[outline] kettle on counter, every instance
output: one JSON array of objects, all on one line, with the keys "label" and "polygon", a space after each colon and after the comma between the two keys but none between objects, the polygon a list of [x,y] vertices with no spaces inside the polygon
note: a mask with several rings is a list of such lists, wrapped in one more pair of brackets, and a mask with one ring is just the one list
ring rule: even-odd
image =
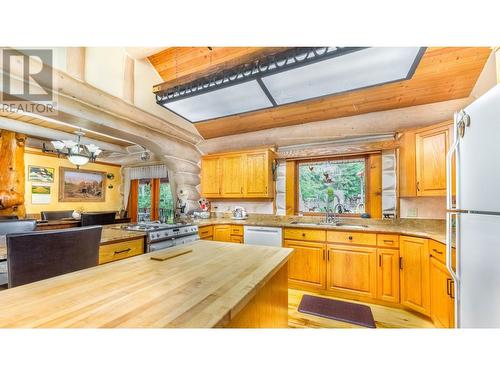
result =
[{"label": "kettle on counter", "polygon": [[245,208],[237,206],[233,211],[232,214],[232,219],[243,220],[247,218],[248,216],[246,211]]}]

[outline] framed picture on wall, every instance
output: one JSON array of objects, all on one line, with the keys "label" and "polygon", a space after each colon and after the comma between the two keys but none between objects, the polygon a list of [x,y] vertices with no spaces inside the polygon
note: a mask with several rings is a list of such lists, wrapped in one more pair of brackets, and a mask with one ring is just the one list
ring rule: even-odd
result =
[{"label": "framed picture on wall", "polygon": [[37,182],[50,183],[54,182],[54,172],[55,172],[54,168],[46,167],[33,166],[29,166],[28,172],[29,178],[30,181]]},{"label": "framed picture on wall", "polygon": [[34,184],[31,186],[32,200],[32,204],[50,204],[51,202],[51,187],[47,185],[42,185]]},{"label": "framed picture on wall", "polygon": [[60,167],[59,190],[59,202],[105,202],[106,180],[106,172]]}]

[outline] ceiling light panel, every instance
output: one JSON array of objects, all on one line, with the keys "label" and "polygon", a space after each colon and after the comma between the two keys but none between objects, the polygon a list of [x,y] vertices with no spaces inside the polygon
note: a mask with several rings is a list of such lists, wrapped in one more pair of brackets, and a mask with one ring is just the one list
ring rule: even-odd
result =
[{"label": "ceiling light panel", "polygon": [[198,122],[267,108],[272,107],[272,104],[256,80],[253,80],[222,88],[216,89],[198,95],[180,99],[170,102],[164,103],[163,106],[188,120],[192,122]]},{"label": "ceiling light panel", "polygon": [[262,81],[278,105],[286,104],[378,85],[411,78],[424,50],[418,47],[372,47],[334,57],[317,62],[262,77]]}]

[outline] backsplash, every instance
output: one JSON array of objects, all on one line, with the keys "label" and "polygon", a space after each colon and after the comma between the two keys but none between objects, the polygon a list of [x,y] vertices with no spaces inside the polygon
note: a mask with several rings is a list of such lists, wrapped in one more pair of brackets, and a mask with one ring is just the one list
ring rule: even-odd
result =
[{"label": "backsplash", "polygon": [[446,197],[415,197],[413,198],[400,198],[400,217],[403,218],[436,219],[446,219]]},{"label": "backsplash", "polygon": [[210,200],[211,204],[211,212],[229,212],[233,211],[235,207],[239,206],[244,208],[250,214],[273,214],[273,201],[242,201],[230,200],[232,201],[224,200],[225,201]]}]

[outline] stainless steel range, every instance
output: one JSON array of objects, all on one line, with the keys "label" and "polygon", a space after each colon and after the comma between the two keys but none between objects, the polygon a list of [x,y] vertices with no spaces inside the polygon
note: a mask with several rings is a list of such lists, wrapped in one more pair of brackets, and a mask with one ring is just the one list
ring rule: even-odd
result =
[{"label": "stainless steel range", "polygon": [[123,225],[119,228],[131,231],[146,232],[146,240],[147,246],[146,251],[149,252],[160,250],[178,245],[192,242],[199,239],[198,232],[198,227],[195,225],[178,223],[178,224],[145,223],[144,223],[140,223],[136,224],[129,224]]}]

